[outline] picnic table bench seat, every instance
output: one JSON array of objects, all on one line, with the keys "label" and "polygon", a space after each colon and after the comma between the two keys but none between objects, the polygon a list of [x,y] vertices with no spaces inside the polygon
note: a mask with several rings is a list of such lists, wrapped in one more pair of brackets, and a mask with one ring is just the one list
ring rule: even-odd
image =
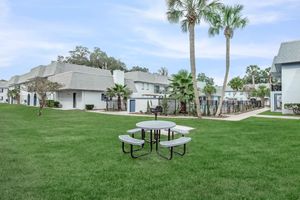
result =
[{"label": "picnic table bench seat", "polygon": [[[132,158],[137,158],[146,155],[148,155],[151,151],[148,152],[141,155],[134,155],[134,152],[142,150],[144,148],[144,144],[146,142],[143,140],[134,138],[129,135],[119,135],[119,139],[122,143],[122,149],[123,153],[130,153],[130,154]],[[126,151],[125,148],[125,144],[131,145],[130,146],[130,151]],[[133,146],[140,146],[140,148],[138,149],[133,149]]]},{"label": "picnic table bench seat", "polygon": [[144,140],[137,139],[133,138],[128,135],[120,135],[119,138],[121,142],[132,145],[138,146],[142,146],[144,144]]},{"label": "picnic table bench seat", "polygon": [[[171,160],[173,156],[173,152],[181,156],[183,156],[186,152],[186,144],[191,141],[191,138],[189,137],[180,137],[180,138],[168,141],[164,141],[160,142],[161,147],[168,148],[170,153],[169,157],[167,157],[163,155],[158,151],[157,153],[162,157],[166,159]],[[182,146],[183,144],[183,151],[182,153],[174,151],[174,147]]]},{"label": "picnic table bench seat", "polygon": [[133,135],[131,134],[140,133],[141,132],[141,128],[136,128],[128,130],[127,129],[127,133]]},{"label": "picnic table bench seat", "polygon": [[160,142],[160,144],[162,147],[166,147],[166,148],[170,147],[174,147],[183,145],[191,141],[191,138],[189,137],[180,137],[180,138],[168,141],[164,141]]}]

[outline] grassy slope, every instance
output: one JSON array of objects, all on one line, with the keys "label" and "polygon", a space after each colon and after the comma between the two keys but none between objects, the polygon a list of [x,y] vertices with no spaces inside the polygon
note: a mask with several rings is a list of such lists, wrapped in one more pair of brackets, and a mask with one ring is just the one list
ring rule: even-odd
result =
[{"label": "grassy slope", "polygon": [[19,106],[0,105],[0,199],[148,199],[299,199],[300,193],[300,122],[292,120],[278,120],[253,118],[239,122],[230,122],[186,119],[182,120],[172,120],[179,124],[191,126],[197,129],[190,135],[193,139],[189,146],[187,155],[183,157],[176,156],[172,161],[163,160],[154,153],[149,156],[134,160],[122,154],[117,136],[134,127],[135,123],[150,118],[112,116],[76,111],[68,111],[46,110],[43,117],[37,117],[35,108]]}]

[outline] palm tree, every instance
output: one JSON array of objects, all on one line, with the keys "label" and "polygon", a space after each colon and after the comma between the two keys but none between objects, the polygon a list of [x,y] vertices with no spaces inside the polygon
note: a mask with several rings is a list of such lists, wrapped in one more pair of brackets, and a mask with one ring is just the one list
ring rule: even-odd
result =
[{"label": "palm tree", "polygon": [[7,93],[10,98],[12,98],[12,99],[17,101],[17,104],[20,104],[20,86],[15,86],[14,89],[10,90],[8,90],[8,93]]},{"label": "palm tree", "polygon": [[260,85],[257,90],[254,91],[254,96],[256,96],[260,98],[261,100],[262,105],[264,108],[265,104],[265,97],[270,95],[270,89],[268,88],[264,85]]},{"label": "palm tree", "polygon": [[210,115],[210,107],[209,109],[210,105],[210,102],[212,98],[211,99],[212,95],[212,94],[216,93],[216,89],[215,86],[211,85],[212,84],[207,84],[203,89],[203,91],[207,97],[207,115]]},{"label": "palm tree", "polygon": [[207,97],[208,102],[210,99],[211,101],[212,94],[216,93],[216,89],[215,86],[209,84],[207,85],[203,88],[203,91]]},{"label": "palm tree", "polygon": [[209,30],[209,34],[212,36],[219,34],[223,29],[226,40],[226,71],[223,84],[221,97],[216,115],[217,116],[221,115],[221,110],[225,93],[228,77],[230,65],[230,41],[233,37],[235,29],[242,28],[244,28],[248,23],[248,19],[243,17],[242,18],[241,12],[243,9],[243,5],[227,6],[223,5],[219,11],[218,15],[213,21],[212,25]]},{"label": "palm tree", "polygon": [[203,20],[210,22],[214,17],[216,9],[220,6],[217,0],[214,0],[209,3],[208,4],[208,0],[167,0],[168,11],[167,15],[169,22],[174,23],[179,23],[180,21],[182,32],[189,32],[190,59],[191,74],[193,81],[193,88],[195,99],[196,109],[198,117],[201,117],[199,96],[199,92],[197,88],[196,70],[195,49],[195,25],[200,23]]},{"label": "palm tree", "polygon": [[125,87],[125,89],[123,95],[123,103],[125,107],[125,110],[127,110],[127,101],[130,96],[131,96],[132,92],[129,88]]},{"label": "palm tree", "polygon": [[115,97],[117,97],[118,106],[118,110],[121,111],[122,107],[121,106],[121,102],[122,104],[121,99],[123,97],[128,98],[129,95],[130,97],[129,90],[126,85],[116,84],[115,83],[114,87],[110,88],[107,88],[107,93],[106,91],[107,96],[112,97],[110,98]]},{"label": "palm tree", "polygon": [[235,98],[236,93],[244,88],[244,80],[239,77],[234,77],[236,78],[231,79],[228,84],[235,92],[234,95]]},{"label": "palm tree", "polygon": [[159,74],[163,76],[168,76],[168,69],[165,67],[161,67],[158,71]]},{"label": "palm tree", "polygon": [[176,74],[172,75],[170,86],[171,90],[170,93],[170,97],[172,97],[180,101],[180,113],[182,113],[186,114],[187,112],[187,103],[193,101],[194,99],[193,85],[192,76],[187,70],[181,70]]}]

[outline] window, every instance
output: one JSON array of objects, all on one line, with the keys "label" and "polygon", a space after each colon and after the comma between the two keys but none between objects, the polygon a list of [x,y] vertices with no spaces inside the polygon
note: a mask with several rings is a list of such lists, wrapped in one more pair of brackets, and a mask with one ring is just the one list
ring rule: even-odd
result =
[{"label": "window", "polygon": [[154,93],[160,93],[160,87],[157,85],[155,85],[154,88]]},{"label": "window", "polygon": [[147,90],[149,90],[149,83],[147,83]]},{"label": "window", "polygon": [[0,93],[3,93],[4,89],[2,88],[0,88]]},{"label": "window", "polygon": [[144,90],[145,86],[145,83],[142,83],[142,88],[140,89]]},{"label": "window", "polygon": [[1,95],[0,100],[3,100],[3,97]]},{"label": "window", "polygon": [[105,94],[103,92],[101,95],[101,101],[106,101],[107,98]]}]

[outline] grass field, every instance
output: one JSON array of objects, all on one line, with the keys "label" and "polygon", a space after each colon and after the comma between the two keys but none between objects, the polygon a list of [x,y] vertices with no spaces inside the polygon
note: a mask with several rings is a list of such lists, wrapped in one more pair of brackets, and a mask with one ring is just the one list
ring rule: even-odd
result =
[{"label": "grass field", "polygon": [[260,115],[264,115],[279,116],[287,116],[300,117],[300,115],[288,114],[283,114],[280,112],[272,112],[269,110],[270,111],[266,111],[259,114]]},{"label": "grass field", "polygon": [[121,145],[117,138],[119,134],[124,134],[126,130],[135,127],[136,123],[150,118],[113,116],[74,111],[45,110],[43,117],[36,117],[36,108],[1,104],[0,109],[0,199],[6,200],[15,199],[158,199],[279,199],[300,199],[300,123],[296,120],[291,120],[251,118],[240,122],[232,122],[189,119],[171,119],[178,124],[191,126],[197,129],[190,134],[192,141],[188,146],[188,153],[183,157],[175,156],[172,161],[163,160],[154,153],[148,156],[133,160],[127,155],[121,154]]}]

